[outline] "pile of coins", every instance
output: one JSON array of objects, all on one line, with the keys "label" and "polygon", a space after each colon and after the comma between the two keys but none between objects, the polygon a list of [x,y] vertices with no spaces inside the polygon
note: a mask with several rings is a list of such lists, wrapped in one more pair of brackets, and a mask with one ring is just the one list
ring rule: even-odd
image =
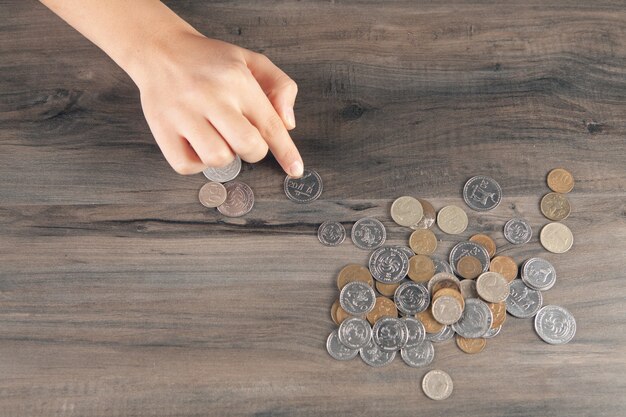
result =
[{"label": "pile of coins", "polygon": [[[551,289],[557,280],[554,266],[545,259],[535,257],[525,260],[518,269],[517,261],[508,256],[498,254],[495,242],[486,234],[475,234],[467,241],[458,242],[451,250],[447,261],[432,256],[437,248],[437,239],[431,228],[435,222],[444,233],[455,235],[464,232],[468,225],[468,217],[463,209],[454,205],[445,206],[437,213],[428,201],[403,195],[391,205],[391,218],[399,225],[413,229],[406,247],[385,245],[386,233],[384,225],[375,218],[362,218],[352,225],[351,240],[360,249],[371,250],[368,265],[349,264],[342,268],[337,277],[339,297],[331,306],[331,318],[339,326],[328,337],[326,346],[330,355],[337,360],[350,360],[359,355],[366,364],[377,367],[390,364],[399,350],[402,360],[411,367],[424,367],[434,360],[434,344],[455,338],[457,346],[465,353],[474,354],[483,351],[489,339],[497,336],[509,315],[519,318],[535,318],[534,326],[539,337],[547,343],[562,344],[569,342],[575,334],[576,324],[572,314],[560,306],[543,306],[542,292]],[[502,199],[502,189],[495,180],[484,176],[476,176],[467,181],[463,190],[463,199],[468,206],[477,211],[489,211],[497,207]],[[434,369],[423,378],[422,385],[425,394],[431,399],[445,399],[452,393],[452,381],[447,373]],[[527,220],[516,218],[506,222],[503,230],[506,240],[517,245],[528,243],[533,233]],[[327,221],[318,228],[318,238],[323,245],[335,246],[345,241],[346,231],[341,223]]]}]

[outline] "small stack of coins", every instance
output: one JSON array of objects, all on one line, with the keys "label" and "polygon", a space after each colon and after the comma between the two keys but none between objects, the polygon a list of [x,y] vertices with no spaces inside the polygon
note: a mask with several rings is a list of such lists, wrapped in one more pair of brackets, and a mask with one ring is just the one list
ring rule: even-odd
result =
[{"label": "small stack of coins", "polygon": [[540,238],[541,243],[546,250],[555,253],[563,253],[569,250],[573,243],[573,235],[570,229],[565,225],[559,222],[567,218],[572,210],[569,201],[565,195],[574,189],[574,179],[571,173],[561,167],[551,170],[547,177],[547,182],[548,186],[553,192],[547,194],[541,199],[540,208],[543,215],[553,222],[546,225],[541,229]]},{"label": "small stack of coins", "polygon": [[228,217],[239,217],[249,213],[254,204],[254,194],[251,188],[246,184],[242,182],[233,180],[240,174],[242,163],[240,157],[236,156],[232,162],[224,167],[218,168],[208,168],[202,172],[208,180],[212,181],[203,185],[199,192],[199,200],[202,205],[208,208],[216,208],[222,214]]}]

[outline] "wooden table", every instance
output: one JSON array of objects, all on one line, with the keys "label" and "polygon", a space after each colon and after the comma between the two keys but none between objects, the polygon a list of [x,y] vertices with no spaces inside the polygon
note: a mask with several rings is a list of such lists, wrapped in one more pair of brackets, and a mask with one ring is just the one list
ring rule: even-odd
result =
[{"label": "wooden table", "polygon": [[[230,219],[202,207],[196,200],[203,176],[179,177],[166,165],[145,123],[134,84],[105,55],[35,1],[10,0],[1,2],[0,39],[0,416],[424,416],[619,416],[626,410],[626,280],[626,8],[623,1],[498,2],[341,2],[171,1],[167,4],[207,35],[265,53],[300,84],[294,134],[307,166],[316,168],[324,179],[324,194],[312,205],[295,205],[282,192],[283,175],[273,158],[244,168],[239,178],[254,189],[257,205],[245,218]],[[365,264],[368,254],[347,241],[336,249],[320,246],[315,229],[324,220],[338,220],[348,227],[362,216],[377,216],[387,227],[389,244],[405,244],[410,231],[395,225],[388,214],[392,199],[406,194],[428,199],[437,209],[453,203],[467,209],[471,225],[461,236],[449,236],[434,228],[440,241],[436,256],[445,257],[453,244],[483,230],[496,240],[498,251],[519,261],[539,255],[555,263],[558,284],[545,294],[545,303],[563,305],[575,315],[579,327],[575,339],[565,346],[550,346],[536,337],[531,320],[508,318],[502,331],[480,355],[464,355],[452,341],[436,346],[436,360],[426,369],[409,368],[398,357],[390,366],[374,370],[358,359],[348,362],[332,361],[325,349],[326,337],[334,327],[328,311],[338,293],[334,277],[349,262]],[[563,165],[576,177],[571,216],[564,221],[576,235],[573,249],[564,255],[548,254],[537,241],[540,228],[548,222],[538,210],[548,170]],[[470,210],[460,198],[464,181],[476,173],[495,177],[505,192],[498,209],[484,214]],[[425,371],[436,368],[450,372],[455,392],[444,403],[426,399],[419,386]],[[535,230],[530,244],[509,245],[501,235],[504,222],[515,215],[527,218]]]}]

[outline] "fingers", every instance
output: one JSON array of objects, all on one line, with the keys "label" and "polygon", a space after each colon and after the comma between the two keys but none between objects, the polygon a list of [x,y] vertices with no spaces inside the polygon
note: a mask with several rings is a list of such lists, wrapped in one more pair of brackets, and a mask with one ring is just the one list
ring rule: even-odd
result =
[{"label": "fingers", "polygon": [[164,156],[168,162],[176,172],[182,175],[188,175],[200,172],[205,169],[205,165],[185,138],[181,137],[175,130],[168,128],[168,124],[155,121],[151,122],[151,118],[146,118],[155,139]]},{"label": "fingers", "polygon": [[230,148],[244,160],[251,163],[257,162],[264,158],[268,151],[268,144],[263,138],[259,132],[241,112],[232,107],[224,106],[207,115],[206,115],[209,120],[230,146]]},{"label": "fingers", "polygon": [[186,118],[178,123],[181,128],[181,133],[193,148],[195,152],[204,165],[204,168],[209,167],[222,167],[231,162],[234,158],[233,152],[222,136],[209,121],[200,115],[193,118]]}]

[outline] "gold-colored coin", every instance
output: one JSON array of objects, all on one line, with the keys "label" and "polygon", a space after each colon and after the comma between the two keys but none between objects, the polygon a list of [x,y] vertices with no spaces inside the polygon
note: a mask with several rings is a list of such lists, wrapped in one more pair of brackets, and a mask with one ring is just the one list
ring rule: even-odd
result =
[{"label": "gold-colored coin", "polygon": [[569,201],[563,194],[555,193],[548,193],[541,199],[540,207],[542,214],[547,218],[554,221],[561,221],[568,217],[571,211],[571,207]]},{"label": "gold-colored coin", "polygon": [[436,333],[440,331],[444,326],[444,325],[438,322],[433,316],[430,307],[422,312],[416,314],[415,317],[421,321],[427,333]]},{"label": "gold-colored coin", "polygon": [[336,299],[332,305],[331,308],[331,317],[334,323],[338,325],[340,324],[337,319],[337,310],[340,306],[340,304],[339,299]]},{"label": "gold-colored coin", "polygon": [[435,221],[436,217],[436,212],[434,208],[430,202],[422,199],[418,199],[422,206],[423,210],[423,217],[419,222],[409,227],[414,230],[421,229],[427,229],[431,228]]},{"label": "gold-colored coin", "polygon": [[501,326],[505,322],[506,318],[506,302],[502,302],[498,303],[487,303],[492,313],[493,318],[491,328],[496,328]]},{"label": "gold-colored coin", "polygon": [[434,253],[437,247],[437,239],[435,235],[431,230],[425,229],[421,229],[413,232],[409,239],[409,245],[413,251],[417,254],[424,255],[430,255]]},{"label": "gold-colored coin", "polygon": [[513,281],[517,276],[518,272],[518,267],[515,261],[511,257],[507,256],[500,255],[493,258],[490,263],[489,271],[498,273],[502,275],[509,283]]},{"label": "gold-colored coin", "polygon": [[570,229],[562,223],[549,223],[543,227],[540,233],[540,241],[543,247],[552,253],[563,253],[568,251],[573,246],[573,235]]},{"label": "gold-colored coin", "polygon": [[358,281],[366,283],[373,287],[374,283],[372,276],[367,268],[363,266],[355,264],[347,264],[339,273],[337,279],[337,285],[340,291],[348,282]]},{"label": "gold-colored coin", "polygon": [[442,288],[434,293],[432,299],[431,304],[439,298],[446,296],[454,298],[460,305],[462,310],[464,311],[465,301],[461,293],[455,288]]},{"label": "gold-colored coin", "polygon": [[399,286],[401,283],[390,284],[382,283],[376,280],[375,284],[376,288],[381,295],[388,297],[393,297],[395,293],[395,291]]},{"label": "gold-colored coin", "polygon": [[460,291],[460,282],[458,278],[452,274],[445,272],[441,272],[434,275],[428,282],[427,286],[429,291],[431,295],[444,288],[453,288]]},{"label": "gold-colored coin", "polygon": [[461,317],[463,313],[463,307],[456,298],[443,295],[432,301],[431,309],[433,317],[440,323],[446,325],[451,325],[457,322]]},{"label": "gold-colored coin", "polygon": [[342,322],[348,318],[352,317],[349,313],[344,310],[341,306],[338,306],[338,307],[335,314],[337,322],[337,324],[341,324]]},{"label": "gold-colored coin", "polygon": [[470,354],[474,354],[483,351],[486,345],[486,339],[482,338],[466,338],[461,336],[457,334],[456,339],[457,346],[464,352]]},{"label": "gold-colored coin", "polygon": [[409,264],[408,275],[410,279],[416,282],[421,283],[427,282],[434,275],[435,267],[434,263],[428,256],[424,255],[415,255],[409,259]]},{"label": "gold-colored coin", "polygon": [[396,306],[394,302],[390,299],[386,297],[380,296],[376,298],[375,305],[372,311],[367,314],[366,317],[370,324],[374,325],[376,321],[380,318],[384,316],[388,316],[396,318],[398,317],[398,311]]},{"label": "gold-colored coin", "polygon": [[494,241],[488,236],[484,234],[477,234],[472,236],[469,240],[482,246],[487,250],[490,258],[494,256],[496,252],[496,245]]},{"label": "gold-colored coin", "polygon": [[437,216],[437,224],[442,231],[448,234],[460,234],[467,228],[468,222],[468,218],[464,210],[457,206],[449,205],[440,210]]},{"label": "gold-colored coin", "polygon": [[420,202],[415,198],[408,196],[403,196],[396,199],[391,206],[391,217],[398,225],[408,227],[417,223],[423,218],[423,209]]},{"label": "gold-colored coin", "polygon": [[573,189],[574,185],[574,179],[571,173],[566,170],[562,168],[553,169],[548,175],[547,178],[548,187],[552,190],[558,193],[568,193]]},{"label": "gold-colored coin", "polygon": [[480,261],[475,257],[467,255],[460,258],[457,263],[456,267],[459,275],[464,278],[469,279],[473,279],[479,276],[482,272],[482,265]]}]

